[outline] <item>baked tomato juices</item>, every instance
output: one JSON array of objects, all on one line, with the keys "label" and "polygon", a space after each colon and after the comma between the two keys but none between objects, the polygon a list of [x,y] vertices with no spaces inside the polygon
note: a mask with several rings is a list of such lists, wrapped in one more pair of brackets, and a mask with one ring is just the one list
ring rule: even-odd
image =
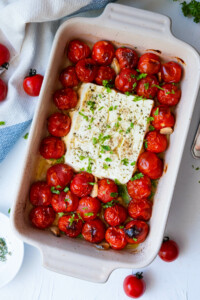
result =
[{"label": "baked tomato juices", "polygon": [[69,62],[58,75],[59,89],[55,90],[52,96],[54,111],[47,119],[46,125],[49,134],[42,140],[39,148],[40,158],[40,168],[37,173],[45,174],[45,178],[40,176],[31,184],[29,197],[31,208],[29,218],[33,226],[42,230],[50,230],[57,236],[65,235],[71,238],[84,239],[88,242],[97,245],[97,249],[110,249],[119,250],[129,247],[135,247],[147,238],[150,228],[148,223],[151,217],[153,206],[153,196],[156,188],[157,182],[162,175],[164,166],[163,155],[168,146],[169,135],[173,132],[175,121],[173,112],[181,97],[181,92],[179,84],[182,76],[182,67],[175,61],[165,61],[158,55],[151,52],[146,52],[141,55],[131,48],[123,47],[116,49],[110,41],[99,41],[91,47],[82,41],[76,39],[69,42],[66,54],[66,58]]}]

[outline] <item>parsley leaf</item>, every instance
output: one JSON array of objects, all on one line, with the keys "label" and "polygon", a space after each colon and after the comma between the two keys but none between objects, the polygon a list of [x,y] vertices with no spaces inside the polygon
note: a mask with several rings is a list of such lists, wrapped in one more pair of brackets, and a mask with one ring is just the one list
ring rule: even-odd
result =
[{"label": "parsley leaf", "polygon": [[28,139],[28,137],[29,133],[26,133],[23,137],[24,139]]},{"label": "parsley leaf", "polygon": [[102,205],[102,206],[104,209],[107,208],[114,206],[116,204],[113,200],[109,202],[107,202],[107,203]]},{"label": "parsley leaf", "polygon": [[157,106],[156,112],[155,110],[154,115],[158,115],[159,111],[159,108]]},{"label": "parsley leaf", "polygon": [[164,91],[164,88],[160,87],[159,85],[153,84],[152,87],[157,87],[159,89]]},{"label": "parsley leaf", "polygon": [[79,158],[81,161],[87,158],[84,156],[79,156]]},{"label": "parsley leaf", "polygon": [[106,145],[101,145],[102,149],[108,151],[112,150],[111,149],[110,146]]},{"label": "parsley leaf", "polygon": [[58,213],[59,217],[61,217],[65,214],[62,212],[60,212]]},{"label": "parsley leaf", "polygon": [[151,131],[155,130],[154,126],[150,125],[149,127],[149,131]]},{"label": "parsley leaf", "polygon": [[103,166],[103,167],[106,171],[109,167],[108,165],[104,163]]},{"label": "parsley leaf", "polygon": [[104,160],[107,162],[112,162],[112,159],[108,157]]},{"label": "parsley leaf", "polygon": [[182,7],[182,11],[185,17],[192,16],[195,23],[199,23],[200,21],[200,2],[196,1],[197,0],[193,0],[188,3],[185,1],[182,3],[180,3]]},{"label": "parsley leaf", "polygon": [[51,192],[54,194],[60,194],[60,191],[59,190],[55,190],[57,189],[53,186],[51,188]]},{"label": "parsley leaf", "polygon": [[135,82],[132,87],[132,89],[135,89],[137,85],[137,83]]},{"label": "parsley leaf", "polygon": [[128,96],[130,96],[132,94],[128,91],[127,90],[124,94]]},{"label": "parsley leaf", "polygon": [[135,161],[131,163],[131,166],[135,166],[136,162],[137,161]]},{"label": "parsley leaf", "polygon": [[66,186],[64,189],[64,192],[68,192],[69,191],[69,187]]},{"label": "parsley leaf", "polygon": [[86,216],[93,216],[95,214],[92,212],[88,212],[83,214]]},{"label": "parsley leaf", "polygon": [[121,160],[121,163],[126,166],[128,166],[129,162],[130,161],[126,158],[125,158]]},{"label": "parsley leaf", "polygon": [[116,198],[118,195],[118,193],[110,193],[110,196]]},{"label": "parsley leaf", "polygon": [[147,116],[147,121],[148,125],[151,121],[154,121],[154,117],[150,117],[152,116],[148,117]]},{"label": "parsley leaf", "polygon": [[148,90],[149,86],[149,82],[145,83],[144,82],[144,86],[145,90]]},{"label": "parsley leaf", "polygon": [[139,179],[145,176],[141,173],[138,173],[134,175],[131,179],[131,181],[133,181],[137,179]]},{"label": "parsley leaf", "polygon": [[79,116],[80,114],[87,122],[88,120],[88,116],[87,116],[81,112],[79,112]]},{"label": "parsley leaf", "polygon": [[0,121],[0,126],[7,124],[4,122],[4,121]]},{"label": "parsley leaf", "polygon": [[137,76],[137,80],[139,80],[143,78],[146,78],[147,74],[145,73],[141,73]]}]

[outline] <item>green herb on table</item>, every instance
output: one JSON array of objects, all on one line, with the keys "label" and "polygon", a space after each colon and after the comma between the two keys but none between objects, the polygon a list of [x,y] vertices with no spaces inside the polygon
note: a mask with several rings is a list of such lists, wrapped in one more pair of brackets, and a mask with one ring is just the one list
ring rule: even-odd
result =
[{"label": "green herb on table", "polygon": [[[183,13],[185,17],[193,17],[193,21],[196,23],[199,23],[200,21],[200,2],[195,0],[193,0],[187,3],[186,1],[185,1],[179,4],[183,7],[181,7]],[[178,0],[174,0],[172,1],[176,1]]]},{"label": "green herb on table", "polygon": [[28,137],[29,133],[26,133],[23,137],[24,139],[28,139]]}]

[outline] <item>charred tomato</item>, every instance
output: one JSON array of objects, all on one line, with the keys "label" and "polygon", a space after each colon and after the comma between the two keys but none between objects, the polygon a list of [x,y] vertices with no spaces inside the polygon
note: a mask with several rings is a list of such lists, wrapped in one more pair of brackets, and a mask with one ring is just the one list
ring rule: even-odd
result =
[{"label": "charred tomato", "polygon": [[149,227],[147,223],[143,221],[139,220],[133,220],[126,224],[124,231],[125,231],[126,239],[128,243],[135,244],[143,243],[147,236],[149,231]]},{"label": "charred tomato", "polygon": [[105,237],[106,241],[110,244],[111,248],[115,250],[120,250],[124,248],[127,244],[127,242],[124,230],[118,227],[109,227],[106,232]]},{"label": "charred tomato", "polygon": [[80,173],[75,175],[75,176],[72,181],[70,186],[70,190],[76,195],[79,197],[83,197],[88,196],[91,192],[93,188],[93,185],[90,183],[94,183],[94,176],[91,174],[86,172],[82,172]]},{"label": "charred tomato", "polygon": [[128,212],[130,216],[134,219],[138,219],[140,220],[147,221],[150,219],[152,212],[152,202],[147,199],[142,199],[138,200],[133,200],[129,203],[128,208]]},{"label": "charred tomato", "polygon": [[119,63],[121,69],[126,68],[131,68],[131,69],[136,67],[138,61],[138,57],[137,52],[132,49],[124,47],[121,47],[116,50],[115,55]]},{"label": "charred tomato", "polygon": [[181,79],[182,74],[182,70],[181,66],[178,63],[171,61],[164,64],[162,64],[161,69],[161,76],[164,82],[169,83],[178,83]]},{"label": "charred tomato", "polygon": [[96,218],[97,219],[87,221],[83,226],[82,233],[83,236],[86,241],[93,243],[98,243],[102,241],[104,239],[105,235],[105,226],[103,222],[100,219]]},{"label": "charred tomato", "polygon": [[83,223],[82,221],[76,213],[72,213],[74,214],[66,215],[65,215],[59,218],[58,225],[59,229],[63,232],[69,237],[74,238],[78,236],[81,232],[82,231]]},{"label": "charred tomato", "polygon": [[103,202],[106,203],[111,201],[117,198],[118,194],[118,188],[114,181],[109,179],[102,179],[98,181],[98,193],[97,197]]},{"label": "charred tomato", "polygon": [[95,77],[95,82],[100,85],[103,85],[103,81],[107,81],[111,84],[115,83],[114,82],[114,81],[116,74],[115,72],[111,67],[107,66],[102,66],[100,67],[99,67],[96,78]]},{"label": "charred tomato", "polygon": [[155,76],[151,75],[149,75],[144,78],[140,79],[137,85],[136,91],[139,96],[142,96],[146,98],[154,98],[156,95],[158,91],[158,87],[157,87],[159,83]]},{"label": "charred tomato", "polygon": [[74,174],[74,173],[71,167],[65,164],[61,163],[60,164],[56,164],[51,167],[47,170],[47,182],[49,186],[54,187],[58,190],[61,190],[65,188],[70,182],[71,181]]}]

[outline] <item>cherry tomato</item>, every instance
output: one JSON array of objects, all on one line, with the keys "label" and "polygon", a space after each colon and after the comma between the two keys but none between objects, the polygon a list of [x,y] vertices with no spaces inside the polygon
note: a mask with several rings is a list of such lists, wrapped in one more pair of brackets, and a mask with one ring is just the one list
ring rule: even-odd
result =
[{"label": "cherry tomato", "polygon": [[133,220],[126,224],[125,229],[126,239],[128,243],[135,244],[143,243],[147,236],[149,231],[149,227],[147,223],[143,221],[139,220]]},{"label": "cherry tomato", "polygon": [[63,88],[58,90],[54,93],[53,98],[54,102],[58,109],[65,110],[66,110],[77,107],[76,106],[78,101],[77,94],[72,88]]},{"label": "cherry tomato", "polygon": [[69,133],[71,125],[71,119],[69,116],[58,112],[51,115],[48,119],[48,130],[50,134],[57,137],[61,137],[65,136]]},{"label": "cherry tomato", "polygon": [[6,84],[1,78],[0,80],[0,102],[4,100],[5,100],[5,99],[7,95],[7,91],[8,89]]},{"label": "cherry tomato", "polygon": [[172,240],[171,240],[167,237],[165,237],[163,241],[162,245],[159,252],[159,255],[161,259],[167,262],[171,262],[173,261],[178,257],[179,253],[179,248],[176,242]]},{"label": "cherry tomato", "polygon": [[49,186],[57,188],[55,189],[57,190],[61,190],[63,189],[69,184],[73,177],[74,173],[72,168],[66,164],[60,163],[61,164],[56,164],[51,167],[47,170],[47,182]]},{"label": "cherry tomato", "polygon": [[30,192],[30,202],[35,206],[39,206],[44,205],[42,206],[47,206],[51,204],[51,199],[52,195],[50,189],[50,188],[46,182],[42,181],[37,181],[39,182],[35,182],[31,185]]},{"label": "cherry tomato", "polygon": [[138,200],[133,200],[129,203],[128,208],[128,212],[130,216],[134,219],[138,219],[140,220],[147,221],[150,219],[152,212],[152,202],[147,199],[142,199]]},{"label": "cherry tomato", "polygon": [[41,155],[46,159],[57,159],[62,157],[65,153],[65,145],[63,141],[57,137],[49,137],[51,136],[44,138],[41,143],[40,148],[39,150]]},{"label": "cherry tomato", "polygon": [[176,105],[179,101],[181,97],[181,90],[176,86],[172,84],[168,83],[169,84],[165,84],[162,86],[162,90],[159,90],[157,95],[158,101],[162,104],[172,106]]},{"label": "cherry tomato", "polygon": [[75,176],[72,181],[70,186],[70,190],[76,195],[79,197],[83,197],[88,196],[91,192],[93,188],[93,185],[90,184],[94,182],[94,176],[91,174],[86,172],[82,172],[80,173],[75,175]]},{"label": "cherry tomato", "polygon": [[69,60],[75,64],[82,59],[86,58],[90,56],[91,51],[87,44],[79,40],[75,39],[75,40],[70,41],[68,48],[67,57],[68,55]]},{"label": "cherry tomato", "polygon": [[101,207],[100,201],[96,198],[94,198],[87,196],[88,197],[83,197],[79,202],[78,209],[77,207],[77,212],[80,213],[81,216],[84,221],[92,220],[96,218],[99,211],[100,211]]},{"label": "cherry tomato", "polygon": [[154,130],[155,131],[148,132],[145,138],[146,144],[146,150],[152,152],[156,153],[160,153],[165,151],[167,147],[167,137],[164,135],[159,133],[158,131]]},{"label": "cherry tomato", "polygon": [[159,105],[161,106],[154,107],[152,111],[151,115],[154,119],[152,122],[152,124],[156,130],[159,130],[166,127],[173,127],[175,123],[175,121],[174,117],[169,108],[169,107],[163,105]]},{"label": "cherry tomato", "polygon": [[31,222],[32,222],[33,226],[38,228],[40,229],[44,229],[50,226],[54,221],[55,217],[55,213],[52,207],[40,206],[36,206],[38,207],[33,208],[30,213],[29,217]]},{"label": "cherry tomato", "polygon": [[0,44],[0,67],[3,67],[7,69],[8,67],[8,63],[10,59],[10,53],[7,47],[2,44]]},{"label": "cherry tomato", "polygon": [[144,78],[140,79],[137,85],[136,91],[139,96],[142,96],[146,98],[154,98],[156,95],[158,91],[157,85],[159,84],[158,81],[155,76],[151,75],[149,75]]},{"label": "cherry tomato", "polygon": [[78,206],[79,202],[79,198],[73,194],[69,191],[67,192],[61,191],[60,194],[54,194],[52,195],[52,199],[51,203],[53,208],[56,212],[71,212],[76,210]]},{"label": "cherry tomato", "polygon": [[162,64],[161,69],[161,76],[164,82],[169,83],[173,83],[171,82],[177,83],[181,80],[182,72],[181,66],[178,63],[171,61],[164,64]]},{"label": "cherry tomato", "polygon": [[147,73],[148,75],[152,75],[158,73],[161,65],[159,56],[153,53],[144,53],[140,58],[138,64],[138,69],[139,69],[141,73]]},{"label": "cherry tomato", "polygon": [[104,218],[107,223],[111,226],[116,226],[121,224],[125,221],[127,216],[127,212],[125,208],[121,205],[119,204],[115,204],[114,206],[106,208],[105,212],[104,213]]},{"label": "cherry tomato", "polygon": [[139,200],[144,198],[148,198],[150,196],[151,192],[151,181],[148,177],[144,175],[142,178],[133,180],[134,181],[129,180],[129,181],[127,184],[127,189],[129,194],[132,199]]},{"label": "cherry tomato", "polygon": [[83,82],[93,82],[97,75],[98,68],[94,60],[90,58],[86,58],[88,59],[83,59],[79,61],[76,65],[75,70],[76,68],[76,73],[79,79]]},{"label": "cherry tomato", "polygon": [[100,219],[96,218],[97,219],[87,221],[83,226],[82,233],[83,236],[86,241],[93,243],[98,243],[102,241],[104,239],[105,235],[105,226],[103,222]]},{"label": "cherry tomato", "polygon": [[40,92],[43,80],[43,76],[39,74],[36,74],[36,70],[34,69],[30,69],[29,75],[24,79],[23,84],[24,91],[30,96],[38,96]]},{"label": "cherry tomato", "polygon": [[127,276],[124,280],[123,287],[125,292],[128,297],[134,298],[138,298],[143,295],[146,289],[146,284],[144,280],[143,279],[142,272],[140,273],[136,273],[135,275],[131,275]]},{"label": "cherry tomato", "polygon": [[118,194],[118,188],[114,181],[109,179],[102,179],[98,181],[98,193],[97,197],[103,202],[106,203],[111,201],[117,198]]},{"label": "cherry tomato", "polygon": [[159,158],[157,157],[155,153],[149,152],[145,151],[147,152],[143,152],[139,157],[138,164],[137,164],[139,171],[146,175],[152,179],[157,179],[161,177],[162,176],[163,168],[163,161]]},{"label": "cherry tomato", "polygon": [[116,49],[115,55],[119,63],[121,69],[126,68],[135,68],[137,64],[138,60],[138,56],[136,52],[132,49],[126,48],[121,48],[123,47]]},{"label": "cherry tomato", "polygon": [[123,68],[117,76],[115,80],[115,88],[124,93],[127,92],[134,92],[135,89],[137,85],[137,79],[138,74],[134,69],[130,69],[126,68],[124,70]]},{"label": "cherry tomato", "polygon": [[124,230],[118,227],[109,227],[106,231],[105,238],[106,240],[110,245],[112,249],[119,250],[123,249],[126,245],[127,244],[127,240],[126,239]]},{"label": "cherry tomato", "polygon": [[99,68],[97,73],[97,77],[95,78],[95,82],[100,85],[103,85],[103,81],[106,80],[110,83],[114,83],[114,81],[116,74],[115,72],[111,67],[107,66],[102,66],[100,67]]},{"label": "cherry tomato", "polygon": [[66,215],[59,218],[58,225],[59,229],[65,233],[68,237],[74,238],[81,234],[82,229],[83,225],[83,223],[82,221],[77,214],[74,213],[70,215]]},{"label": "cherry tomato", "polygon": [[92,50],[92,57],[99,65],[103,65],[105,66],[110,65],[113,59],[115,54],[115,50],[113,45],[109,42],[105,41],[100,41],[96,43],[95,43]]},{"label": "cherry tomato", "polygon": [[73,66],[69,66],[63,70],[60,75],[59,79],[61,83],[64,87],[74,87],[78,85],[79,81],[79,80],[76,74],[75,67]]}]

